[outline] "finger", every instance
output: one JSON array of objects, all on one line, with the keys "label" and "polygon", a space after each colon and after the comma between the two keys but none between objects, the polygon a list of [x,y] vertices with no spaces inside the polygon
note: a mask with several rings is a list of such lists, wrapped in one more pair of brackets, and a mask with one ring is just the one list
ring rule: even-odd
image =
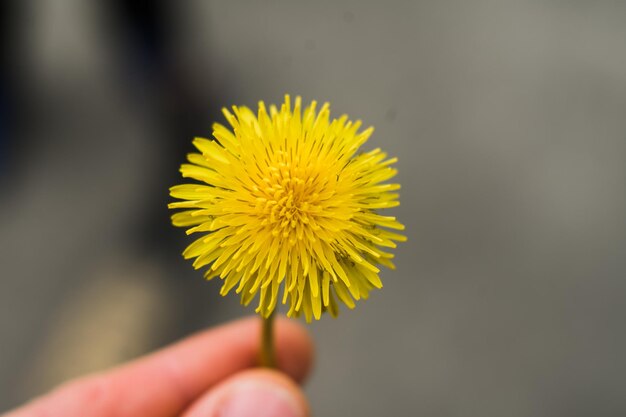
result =
[{"label": "finger", "polygon": [[[200,394],[230,375],[245,369],[258,365],[261,324],[259,318],[248,318],[198,334],[146,357],[108,372],[70,382],[62,387],[5,417],[28,417],[44,415],[54,415],[91,417],[148,415],[152,417],[171,416],[180,412]],[[311,339],[303,328],[293,321],[278,318],[275,327],[276,354],[278,367],[297,381],[301,381],[306,375],[312,362],[313,352]]]},{"label": "finger", "polygon": [[242,372],[231,377],[215,387],[205,395],[196,401],[181,417],[305,417],[310,415],[308,404],[302,392],[294,382],[279,372],[262,369],[255,369]]}]

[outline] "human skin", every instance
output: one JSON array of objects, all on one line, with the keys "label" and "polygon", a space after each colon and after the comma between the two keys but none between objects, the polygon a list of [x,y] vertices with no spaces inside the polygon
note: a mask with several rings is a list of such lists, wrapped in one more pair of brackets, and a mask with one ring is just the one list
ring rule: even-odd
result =
[{"label": "human skin", "polygon": [[113,369],[71,381],[1,417],[50,417],[54,416],[75,417],[211,417],[215,416],[236,417],[256,416],[305,417],[310,415],[308,404],[298,384],[302,383],[311,368],[313,357],[313,347],[311,339],[301,325],[291,320],[276,318],[275,329],[277,370],[258,368],[261,321],[256,317],[239,320],[199,333],[154,353]]}]

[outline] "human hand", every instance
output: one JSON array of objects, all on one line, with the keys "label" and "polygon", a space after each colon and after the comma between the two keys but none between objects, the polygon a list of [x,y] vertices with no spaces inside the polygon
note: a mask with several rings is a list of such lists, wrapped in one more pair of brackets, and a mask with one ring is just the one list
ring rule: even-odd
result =
[{"label": "human hand", "polygon": [[275,323],[276,353],[279,371],[257,368],[258,364],[261,323],[258,318],[248,318],[197,334],[162,350],[111,370],[72,381],[17,409],[9,412],[3,417],[47,417],[52,416],[75,417],[248,417],[305,417],[310,415],[306,399],[297,384],[305,378],[312,363],[313,349],[311,339],[301,326],[292,321],[278,318]]}]

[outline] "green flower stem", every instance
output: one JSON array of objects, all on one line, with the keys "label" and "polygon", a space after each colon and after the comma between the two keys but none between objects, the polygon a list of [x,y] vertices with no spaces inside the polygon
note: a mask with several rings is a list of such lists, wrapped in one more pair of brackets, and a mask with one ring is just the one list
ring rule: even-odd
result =
[{"label": "green flower stem", "polygon": [[261,358],[261,366],[269,368],[275,368],[276,366],[274,343],[273,330],[274,312],[268,317],[262,319],[262,323]]},{"label": "green flower stem", "polygon": [[274,312],[267,317],[263,317],[263,327],[261,331],[261,366],[268,368],[276,368],[276,356],[274,350]]}]

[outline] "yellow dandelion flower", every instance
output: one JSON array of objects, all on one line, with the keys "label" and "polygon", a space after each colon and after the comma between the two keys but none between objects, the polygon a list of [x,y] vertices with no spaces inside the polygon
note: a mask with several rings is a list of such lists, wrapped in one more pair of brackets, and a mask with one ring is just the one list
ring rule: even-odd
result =
[{"label": "yellow dandelion flower", "polygon": [[213,139],[195,138],[193,143],[200,153],[188,154],[188,163],[181,165],[182,176],[201,183],[178,185],[170,188],[170,195],[180,201],[169,204],[170,209],[185,209],[171,216],[174,226],[189,227],[187,234],[202,233],[201,237],[189,245],[183,253],[185,259],[195,258],[193,265],[196,269],[210,266],[205,275],[208,280],[218,276],[224,281],[220,294],[225,295],[234,288],[246,306],[259,294],[257,313],[268,318],[276,307],[282,286],[282,304],[289,302],[288,316],[305,315],[307,321],[319,318],[324,310],[335,316],[338,312],[337,298],[351,309],[355,306],[355,300],[366,299],[371,289],[382,287],[377,264],[393,268],[393,255],[382,249],[396,247],[395,241],[405,241],[406,237],[388,230],[405,228],[394,217],[379,215],[378,210],[397,206],[399,184],[385,183],[398,172],[390,166],[397,161],[378,149],[358,154],[359,148],[373,133],[372,127],[359,132],[361,121],[351,122],[345,115],[331,121],[328,102],[318,110],[315,100],[303,111],[300,97],[296,98],[293,109],[288,94],[279,111],[273,104],[267,110],[264,102],[259,102],[257,115],[245,106],[222,110],[232,130],[220,124],[213,124]]}]

